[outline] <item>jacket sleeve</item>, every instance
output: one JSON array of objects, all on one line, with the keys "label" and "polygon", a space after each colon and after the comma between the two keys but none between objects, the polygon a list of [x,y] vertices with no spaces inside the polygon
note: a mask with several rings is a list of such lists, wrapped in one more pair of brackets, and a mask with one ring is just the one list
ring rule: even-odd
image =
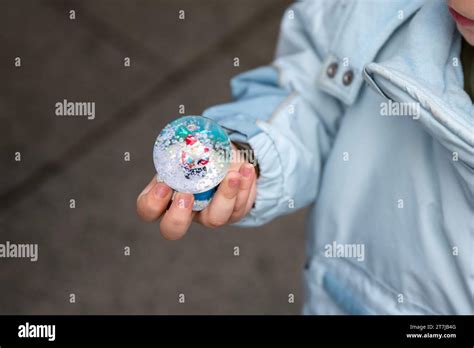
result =
[{"label": "jacket sleeve", "polygon": [[312,203],[317,196],[322,168],[331,146],[336,130],[337,119],[342,115],[341,103],[317,89],[316,82],[322,64],[320,52],[323,43],[313,42],[310,23],[314,21],[316,6],[308,7],[308,3],[297,3],[288,9],[284,15],[275,59],[272,65],[262,67],[240,74],[231,81],[233,102],[212,107],[206,110],[202,115],[216,120],[230,131],[231,139],[249,143],[253,149],[260,167],[260,176],[257,182],[257,196],[254,209],[238,224],[244,226],[254,226],[263,224],[277,216],[289,213]]}]

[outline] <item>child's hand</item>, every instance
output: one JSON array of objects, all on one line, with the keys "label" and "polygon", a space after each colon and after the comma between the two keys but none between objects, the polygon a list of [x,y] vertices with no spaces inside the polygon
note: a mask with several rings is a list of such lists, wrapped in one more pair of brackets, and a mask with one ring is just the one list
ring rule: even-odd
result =
[{"label": "child's hand", "polygon": [[[160,230],[165,239],[175,240],[183,237],[193,220],[212,228],[239,221],[251,210],[256,196],[256,173],[253,165],[246,162],[233,162],[226,176],[219,186],[210,204],[200,212],[192,212],[194,198],[192,194],[177,193],[168,210],[167,209],[173,193],[172,189],[165,184],[157,182],[155,175],[137,199],[137,213],[144,220],[150,222],[157,221],[161,216]],[[233,145],[233,150],[237,149]]]}]

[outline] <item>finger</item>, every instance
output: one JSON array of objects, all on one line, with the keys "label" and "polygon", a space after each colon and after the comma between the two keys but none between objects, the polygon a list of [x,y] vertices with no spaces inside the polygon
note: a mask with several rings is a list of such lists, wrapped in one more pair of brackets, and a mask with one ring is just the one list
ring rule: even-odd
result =
[{"label": "finger", "polygon": [[244,216],[247,204],[252,186],[255,179],[255,170],[253,165],[249,163],[246,163],[241,166],[240,171],[242,178],[235,204],[234,209],[229,222],[235,222],[239,220]]},{"label": "finger", "polygon": [[206,208],[198,214],[198,221],[206,226],[214,228],[221,226],[227,223],[233,211],[241,180],[241,175],[236,171],[231,171],[226,176],[222,183],[220,185],[210,203]]},{"label": "finger", "polygon": [[137,198],[137,199],[146,194],[159,182],[156,180],[156,176],[155,175],[152,179],[139,195]]},{"label": "finger", "polygon": [[258,181],[254,180],[252,186],[246,206],[243,216],[246,216],[254,206],[255,200],[256,202],[257,188],[257,182]]},{"label": "finger", "polygon": [[192,194],[182,193],[177,193],[170,207],[163,217],[160,223],[160,232],[162,233],[163,237],[169,240],[176,240],[183,237],[190,225],[193,217],[192,207],[193,208],[194,197]]},{"label": "finger", "polygon": [[157,220],[165,210],[172,195],[173,190],[166,185],[167,184],[157,182],[154,177],[152,180],[137,198],[137,212],[140,217],[145,221],[150,222]]}]

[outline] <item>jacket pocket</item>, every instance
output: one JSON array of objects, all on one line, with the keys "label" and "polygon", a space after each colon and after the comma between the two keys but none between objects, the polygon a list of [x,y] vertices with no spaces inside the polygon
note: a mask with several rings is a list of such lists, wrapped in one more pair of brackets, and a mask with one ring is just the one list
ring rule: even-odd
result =
[{"label": "jacket pocket", "polygon": [[307,266],[305,270],[306,299],[303,311],[304,314],[341,314],[364,315],[368,314],[391,315],[423,315],[436,313],[415,303],[407,301],[404,295],[399,293],[371,275],[354,261],[341,258],[327,258],[316,255]]}]

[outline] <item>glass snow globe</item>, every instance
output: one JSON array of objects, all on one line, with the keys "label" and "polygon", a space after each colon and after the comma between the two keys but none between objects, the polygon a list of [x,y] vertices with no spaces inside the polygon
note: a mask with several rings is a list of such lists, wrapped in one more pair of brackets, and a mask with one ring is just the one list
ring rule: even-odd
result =
[{"label": "glass snow globe", "polygon": [[153,152],[153,158],[158,180],[162,181],[175,191],[194,194],[194,211],[199,211],[205,208],[211,200],[216,188],[226,175],[231,162],[231,144],[228,136],[224,129],[213,120],[200,116],[186,116],[177,119],[165,126],[156,139]]}]

